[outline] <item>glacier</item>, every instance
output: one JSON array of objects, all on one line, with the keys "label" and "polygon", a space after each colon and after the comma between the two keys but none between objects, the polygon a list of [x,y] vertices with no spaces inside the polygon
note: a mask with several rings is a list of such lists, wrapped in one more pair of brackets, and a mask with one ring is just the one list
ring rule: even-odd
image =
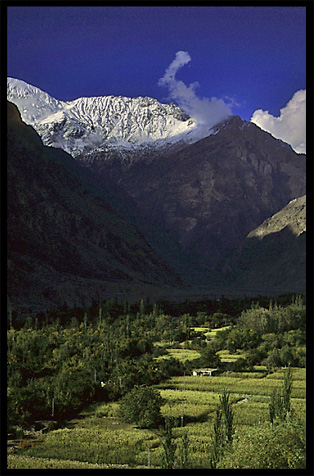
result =
[{"label": "glacier", "polygon": [[163,104],[150,97],[138,97],[134,98],[119,96],[82,97],[71,101],[62,101],[54,98],[44,91],[21,80],[13,78],[7,78],[7,99],[18,107],[23,121],[34,127],[45,145],[63,149],[74,157],[91,154],[95,151],[101,151],[116,150],[129,152],[147,149],[158,150],[170,145],[181,143],[191,144],[214,133],[214,129],[210,129],[203,124],[199,124],[175,104]]}]

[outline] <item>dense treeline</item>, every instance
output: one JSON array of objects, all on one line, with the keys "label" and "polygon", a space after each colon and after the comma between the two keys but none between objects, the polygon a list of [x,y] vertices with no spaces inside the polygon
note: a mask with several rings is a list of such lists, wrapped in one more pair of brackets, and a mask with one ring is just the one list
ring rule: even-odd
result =
[{"label": "dense treeline", "polygon": [[283,366],[305,367],[306,363],[306,309],[301,297],[295,299],[293,303],[285,307],[270,304],[268,308],[261,307],[256,305],[250,309],[243,311],[237,321],[225,330],[220,331],[206,348],[207,352],[215,353],[220,350],[226,349],[231,353],[241,350],[245,351],[246,358],[241,358],[228,366],[232,370],[237,370],[252,369],[254,365],[260,364],[265,365],[268,369]]},{"label": "dense treeline", "polygon": [[178,362],[165,360],[158,362],[154,361],[153,341],[165,338],[177,338],[180,331],[177,321],[159,311],[156,306],[151,314],[145,314],[143,300],[136,314],[129,313],[126,307],[121,315],[115,314],[115,303],[106,303],[98,309],[97,315],[92,311],[83,313],[83,318],[73,317],[69,319],[70,311],[61,311],[55,314],[55,323],[51,322],[49,314],[43,319],[27,319],[23,327],[16,329],[12,323],[8,333],[7,343],[8,347],[8,409],[9,425],[18,424],[22,425],[37,419],[57,419],[64,418],[76,413],[83,406],[94,400],[116,399],[135,385],[145,384],[149,385],[182,371],[182,365]]},{"label": "dense treeline", "polygon": [[[248,352],[248,357],[237,364],[245,368],[264,361],[269,367],[290,364],[296,366],[305,366],[305,304],[300,296],[292,301],[290,295],[290,304],[285,306],[268,302],[268,309],[256,303],[236,311],[239,301],[206,301],[199,303],[162,303],[152,304],[142,301],[133,305],[118,303],[114,300],[104,302],[100,307],[97,302],[87,309],[81,309],[52,311],[19,322],[10,314],[7,344],[8,348],[8,415],[9,429],[16,425],[26,425],[38,419],[57,420],[68,418],[92,401],[116,399],[130,391],[136,385],[151,385],[171,376],[183,374],[190,367],[174,359],[154,359],[161,351],[153,342],[166,341],[175,345],[184,342],[186,346],[194,347],[201,350],[200,365],[221,364],[217,352],[223,348],[232,351],[243,349]],[[229,325],[228,329],[220,332],[208,344],[203,336],[192,330],[192,326],[206,326],[212,329]]]},{"label": "dense treeline", "polygon": [[[84,318],[86,312],[90,320],[97,320],[100,304],[104,312],[110,313],[111,318],[115,319],[121,315],[129,313],[135,315],[142,310],[147,314],[158,311],[171,316],[180,316],[186,314],[190,314],[194,319],[193,324],[197,325],[202,323],[197,317],[198,313],[210,315],[217,313],[226,314],[231,317],[236,317],[240,315],[243,310],[249,309],[254,305],[258,305],[264,307],[268,307],[274,299],[270,297],[261,295],[253,297],[234,298],[220,297],[205,298],[201,300],[187,300],[178,302],[166,300],[160,300],[155,303],[151,303],[149,299],[136,302],[131,304],[127,302],[120,303],[115,299],[105,300],[102,304],[94,300],[90,307],[84,308],[75,307],[70,309],[65,303],[58,309],[51,309],[46,312],[40,312],[34,315],[33,311],[30,307],[28,315],[31,315],[38,323],[55,323],[56,319],[61,325],[65,324],[74,317],[81,322]],[[16,329],[24,326],[25,322],[28,318],[23,315],[18,315],[17,311],[11,310],[9,314],[8,327],[13,324]],[[287,293],[276,297],[276,303],[280,306],[288,306],[292,301],[295,295]],[[303,303],[306,296],[302,295]]]}]

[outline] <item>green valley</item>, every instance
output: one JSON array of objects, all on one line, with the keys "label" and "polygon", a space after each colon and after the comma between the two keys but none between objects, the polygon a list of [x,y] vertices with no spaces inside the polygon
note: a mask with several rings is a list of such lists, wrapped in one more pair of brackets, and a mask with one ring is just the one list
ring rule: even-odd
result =
[{"label": "green valley", "polygon": [[[155,468],[160,469],[208,468],[297,469],[306,467],[305,448],[306,371],[305,366],[305,301],[301,296],[282,296],[275,302],[262,298],[240,302],[236,300],[206,300],[194,303],[178,303],[160,302],[153,305],[143,301],[132,305],[108,301],[83,309],[63,309],[20,321],[12,314],[8,327],[8,469],[113,469]],[[216,369],[212,376],[192,373],[197,369]],[[229,438],[225,436],[226,427],[229,414]],[[265,451],[259,449],[263,443]]]}]

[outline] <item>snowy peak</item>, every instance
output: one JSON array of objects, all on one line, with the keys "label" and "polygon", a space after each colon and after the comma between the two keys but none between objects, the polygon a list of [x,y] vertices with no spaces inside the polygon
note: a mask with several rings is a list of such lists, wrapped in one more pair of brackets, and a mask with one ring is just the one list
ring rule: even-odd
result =
[{"label": "snowy peak", "polygon": [[66,102],[55,99],[38,88],[13,78],[8,78],[7,85],[7,98],[18,107],[24,122],[33,126],[41,137],[45,145],[61,148],[73,156],[115,148],[130,150],[135,150],[145,147],[150,147],[155,149],[182,141],[192,143],[212,133],[208,129],[198,127],[195,121],[174,104],[162,104],[152,98],[146,97],[130,98],[118,96],[86,97]]},{"label": "snowy peak", "polygon": [[36,87],[30,85],[23,81],[12,78],[7,78],[7,99],[16,104],[20,111],[23,121],[29,124],[31,124],[43,119],[53,113],[57,110],[62,108],[62,101],[58,101]]}]

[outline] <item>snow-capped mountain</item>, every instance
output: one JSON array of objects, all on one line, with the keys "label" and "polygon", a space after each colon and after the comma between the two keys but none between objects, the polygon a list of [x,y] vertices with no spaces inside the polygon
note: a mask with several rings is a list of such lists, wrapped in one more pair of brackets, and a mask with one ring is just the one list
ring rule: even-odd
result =
[{"label": "snow-capped mountain", "polygon": [[116,149],[129,151],[147,148],[159,149],[179,142],[192,143],[215,132],[199,125],[190,117],[174,104],[161,104],[157,100],[147,97],[130,98],[118,96],[85,97],[66,102],[58,100],[36,87],[32,86],[21,80],[8,77],[7,84],[7,99],[18,107],[24,122],[34,127],[46,145],[63,149],[74,157],[96,151],[102,151]]},{"label": "snow-capped mountain", "polygon": [[[151,247],[186,284],[199,287],[200,281],[207,289],[220,288],[237,289],[237,273],[241,273],[242,291],[247,282],[260,292],[264,285],[262,281],[254,281],[256,263],[261,263],[258,276],[266,276],[266,282],[271,283],[271,294],[278,288],[274,276],[278,272],[294,278],[297,283],[299,275],[302,287],[286,286],[280,277],[280,290],[302,292],[305,232],[297,237],[298,252],[293,255],[295,237],[289,229],[269,234],[262,240],[258,237],[246,238],[249,233],[270,217],[279,218],[275,214],[294,199],[306,194],[306,158],[304,154],[298,154],[288,145],[252,123],[233,116],[209,129],[204,129],[175,105],[164,105],[151,98],[99,97],[78,99],[70,102],[58,101],[40,90],[21,81],[8,79],[8,99],[18,107],[23,120],[35,128],[44,144],[61,148],[71,153],[75,161],[61,151],[43,149],[57,164],[61,163],[107,204],[139,229]],[[63,238],[75,234],[84,250],[85,228],[94,236],[93,211],[90,211],[92,224],[72,221],[72,211],[66,211],[63,231],[54,235],[48,244],[60,242],[58,250],[62,248]],[[27,204],[23,198],[19,208],[25,222],[33,224],[34,199]],[[288,259],[272,266],[280,247],[287,249]],[[32,182],[41,168],[35,167],[19,177]],[[46,240],[46,228],[39,219],[38,223],[39,237],[35,243]],[[236,253],[235,265],[224,264],[227,257],[234,249]],[[40,186],[51,189],[51,171],[47,176],[48,182],[42,179],[41,171]],[[17,219],[12,237],[19,237],[22,220]],[[34,249],[31,230],[26,234],[30,251]],[[85,214],[84,192],[72,202],[79,201]],[[12,200],[16,195],[15,174],[12,183]],[[95,239],[96,246],[104,242],[100,232]],[[115,231],[116,223],[108,221],[108,230]],[[62,200],[71,195],[66,184]],[[23,154],[14,154],[17,167]],[[241,253],[243,243],[248,243],[248,252]],[[53,208],[49,205],[47,214],[54,217]],[[242,263],[247,258],[248,275]],[[116,250],[116,244],[111,240],[111,249]],[[287,220],[280,215],[279,224]],[[53,218],[58,225],[59,213]],[[61,253],[55,254],[60,262]],[[274,222],[269,220],[268,230]],[[270,243],[270,252],[265,248]]]}]

